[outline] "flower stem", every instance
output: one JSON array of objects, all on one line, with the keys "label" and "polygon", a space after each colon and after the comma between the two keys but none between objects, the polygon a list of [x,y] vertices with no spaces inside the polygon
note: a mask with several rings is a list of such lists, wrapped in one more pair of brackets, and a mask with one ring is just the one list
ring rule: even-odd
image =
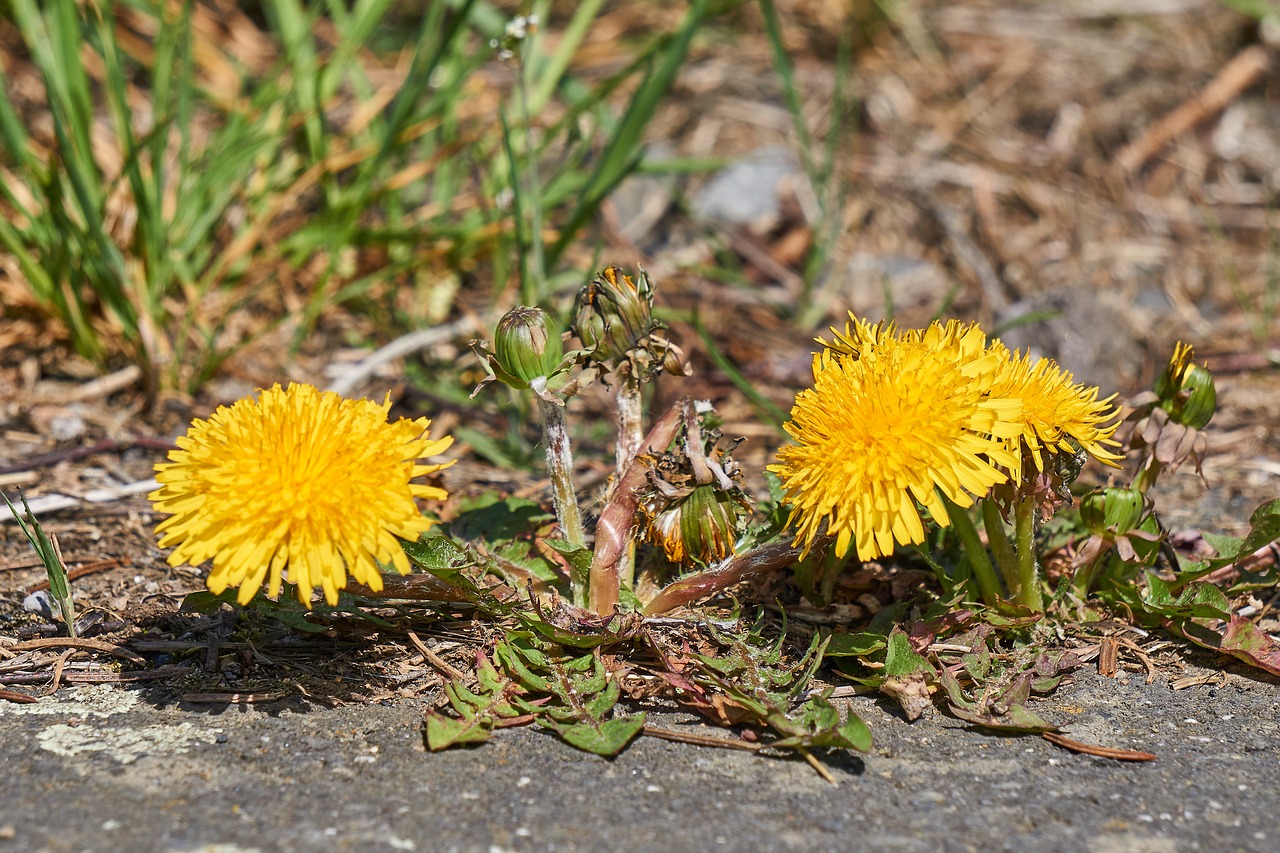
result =
[{"label": "flower stem", "polygon": [[[656,616],[681,606],[709,596],[743,580],[790,565],[799,559],[803,548],[784,541],[774,541],[728,558],[716,566],[670,584],[646,604],[643,610],[644,616]],[[834,541],[833,537],[822,536],[814,540],[810,550],[821,550]]]},{"label": "flower stem", "polygon": [[1154,485],[1164,466],[1161,462],[1154,458],[1154,449],[1151,456],[1146,460],[1146,464],[1140,468],[1133,482],[1133,488],[1145,495],[1149,488]]},{"label": "flower stem", "polygon": [[616,395],[618,433],[615,457],[618,478],[623,475],[639,451],[644,440],[642,417],[642,403],[640,382],[630,373],[622,376]]},{"label": "flower stem", "polygon": [[[615,483],[619,484],[640,451],[644,441],[641,384],[632,373],[626,373],[621,379],[616,396],[618,430],[615,456],[616,466],[616,476]],[[631,541],[619,560],[618,570],[621,584],[629,589],[634,585],[635,565],[635,542]]]},{"label": "flower stem", "polygon": [[584,528],[573,482],[573,461],[562,405],[539,398],[539,405],[543,423],[547,467],[552,489],[554,508],[564,537],[574,547],[585,547]]},{"label": "flower stem", "polygon": [[942,494],[953,527],[960,539],[964,550],[967,555],[984,604],[992,607],[1000,597],[1000,586],[987,551],[980,539],[975,526],[967,511]]},{"label": "flower stem", "polygon": [[1044,605],[1038,581],[1037,563],[1035,549],[1035,502],[1030,495],[1020,495],[1015,506],[1015,538],[1018,561],[1018,588],[1015,594],[1018,601],[1040,613],[1044,613]]},{"label": "flower stem", "polygon": [[981,511],[990,549],[1007,587],[1012,594],[1019,586],[1019,564],[1012,544],[1009,539],[997,504],[993,500],[983,499],[981,503]]},{"label": "flower stem", "polygon": [[[637,491],[646,482],[648,467],[641,461],[633,460],[624,474],[619,476],[614,494],[603,509],[596,526],[595,547],[589,573],[589,608],[600,615],[612,614],[618,602],[621,581],[620,566],[634,542],[632,531],[634,517],[639,501]],[[674,437],[678,428],[684,401],[679,401],[654,424],[642,445],[652,450],[664,449]]]}]

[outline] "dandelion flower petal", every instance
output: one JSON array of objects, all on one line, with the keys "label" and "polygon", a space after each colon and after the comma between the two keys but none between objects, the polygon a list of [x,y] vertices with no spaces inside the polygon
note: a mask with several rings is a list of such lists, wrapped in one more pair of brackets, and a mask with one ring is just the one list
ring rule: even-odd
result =
[{"label": "dandelion flower petal", "polygon": [[197,419],[164,464],[156,465],[159,488],[148,496],[157,510],[170,516],[157,526],[161,547],[173,547],[170,564],[213,562],[207,585],[215,594],[239,586],[238,601],[248,603],[266,580],[270,596],[278,595],[286,573],[305,605],[317,586],[333,606],[349,575],[372,588],[382,585],[378,563],[390,563],[403,575],[411,568],[395,538],[414,540],[431,525],[416,505],[415,498],[442,500],[448,495],[440,488],[410,481],[453,464],[426,464],[420,460],[443,452],[453,440],[428,438],[429,419],[386,421],[391,402],[351,401],[305,384],[264,390],[259,397],[219,408],[208,420]]},{"label": "dandelion flower petal", "polygon": [[1011,353],[1000,342],[993,342],[991,351],[1001,362],[990,392],[993,398],[1021,400],[1022,413],[1016,434],[1002,435],[1012,460],[992,459],[1010,471],[1015,481],[1021,479],[1022,449],[1026,451],[1037,471],[1044,471],[1048,457],[1076,453],[1071,440],[1095,459],[1112,467],[1118,467],[1123,456],[1111,450],[1119,444],[1113,437],[1119,423],[1119,412],[1112,404],[1114,396],[1099,400],[1099,388],[1075,383],[1072,374],[1063,370],[1051,359],[1041,358],[1033,361],[1029,355]]}]

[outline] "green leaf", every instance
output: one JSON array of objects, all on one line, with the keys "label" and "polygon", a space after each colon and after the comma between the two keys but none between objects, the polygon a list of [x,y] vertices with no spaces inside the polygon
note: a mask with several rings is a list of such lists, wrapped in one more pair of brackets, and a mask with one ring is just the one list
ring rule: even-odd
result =
[{"label": "green leaf", "polygon": [[691,703],[692,707],[718,721],[752,722],[772,729],[779,737],[769,745],[781,748],[812,748],[833,747],[866,750],[870,744],[870,735],[862,721],[853,715],[842,723],[838,710],[829,701],[829,690],[808,698],[796,705],[834,638],[815,636],[803,658],[791,665],[783,662],[784,633],[775,640],[766,638],[763,614],[746,633],[733,632],[708,624],[708,632],[726,649],[720,654],[697,654],[692,657],[700,664],[697,669],[687,673],[707,694],[720,693],[729,701],[716,704],[705,696]]},{"label": "green leaf", "polygon": [[1213,546],[1219,555],[1208,560],[1208,565],[1214,569],[1220,568],[1233,564],[1280,539],[1280,498],[1258,506],[1250,516],[1251,529],[1243,540],[1211,534],[1202,534],[1205,540]]},{"label": "green leaf", "polygon": [[1025,733],[1037,733],[1058,731],[1058,727],[1044,719],[1024,705],[1014,705],[1004,713],[984,712],[977,712],[954,706],[950,709],[956,717],[984,728],[999,731]]},{"label": "green leaf", "polygon": [[1154,573],[1147,572],[1147,590],[1144,598],[1144,602],[1150,610],[1160,610],[1173,606],[1175,599],[1167,584]]},{"label": "green leaf", "polygon": [[183,612],[192,612],[210,615],[218,613],[223,604],[235,605],[237,602],[235,589],[229,589],[217,595],[207,590],[200,590],[189,594],[184,597],[179,609]]},{"label": "green leaf", "polygon": [[1111,595],[1130,605],[1136,612],[1160,619],[1181,618],[1226,619],[1230,612],[1230,605],[1220,589],[1210,584],[1196,581],[1188,584],[1175,599],[1167,583],[1149,571],[1147,578],[1147,590],[1139,599],[1123,587],[1117,586],[1110,591]]},{"label": "green leaf", "polygon": [[540,523],[550,520],[555,517],[535,501],[509,497],[492,501],[460,513],[449,525],[450,533],[463,540],[480,540],[491,543],[510,540],[527,534]]},{"label": "green leaf", "polygon": [[616,621],[623,629],[617,631],[609,622],[598,630],[589,629],[583,630],[568,628],[531,618],[526,614],[521,620],[524,625],[537,633],[547,640],[569,648],[580,649],[591,649],[615,644],[634,635],[633,627],[638,627],[639,619],[628,619],[625,614],[614,614],[610,619],[610,623]]},{"label": "green leaf", "polygon": [[509,635],[509,639],[495,647],[495,656],[518,683],[528,690],[540,693],[550,692],[552,684],[548,677],[539,674],[539,670],[549,670],[550,662],[545,654],[524,637],[513,637]]},{"label": "green leaf", "polygon": [[870,730],[860,718],[851,712],[845,721],[841,723],[839,711],[824,694],[811,698],[790,714],[779,715],[776,711],[769,718],[770,725],[779,731],[792,733],[769,744],[772,748],[842,748],[865,752],[870,750],[872,743]]},{"label": "green leaf", "polygon": [[401,547],[413,563],[431,573],[446,572],[453,572],[470,563],[467,553],[449,538],[441,535],[432,535],[413,541],[401,540]]},{"label": "green leaf", "polygon": [[496,648],[495,655],[502,666],[528,694],[514,699],[515,706],[536,719],[539,725],[554,731],[573,746],[600,755],[614,755],[626,746],[644,726],[645,714],[610,716],[621,696],[620,684],[608,672],[599,656],[594,653],[573,657],[561,655],[558,646],[546,643],[529,633],[509,632],[507,639]]},{"label": "green leaf", "polygon": [[1235,657],[1251,665],[1276,675],[1280,675],[1280,644],[1248,620],[1232,614],[1228,620],[1225,629],[1221,632],[1199,624],[1192,620],[1174,620],[1169,623],[1170,627],[1195,644]]},{"label": "green leaf", "polygon": [[888,638],[885,666],[882,672],[885,676],[906,676],[919,672],[933,674],[936,670],[926,659],[914,651],[907,634],[899,627],[895,626]]},{"label": "green leaf", "polygon": [[558,539],[544,539],[545,543],[558,553],[565,557],[570,565],[575,588],[585,588],[588,582],[593,555],[593,551],[589,548],[576,546],[566,540]]},{"label": "green leaf", "polygon": [[1225,619],[1230,616],[1231,608],[1230,602],[1219,588],[1211,584],[1202,582],[1194,582],[1187,585],[1178,597],[1176,605],[1190,615],[1198,618]]},{"label": "green leaf", "polygon": [[493,729],[526,723],[531,719],[514,701],[521,692],[521,688],[501,674],[486,657],[480,656],[476,668],[476,689],[472,691],[455,682],[445,685],[445,694],[457,717],[450,717],[433,710],[426,711],[425,720],[428,747],[433,753],[458,744],[483,742],[489,739]]},{"label": "green leaf", "polygon": [[76,637],[74,606],[71,595],[66,571],[50,538],[30,509],[24,494],[19,493],[27,518],[26,523],[7,496],[0,492],[10,512],[19,525],[44,567],[49,584],[50,595],[57,604],[69,634],[72,638]]},{"label": "green leaf", "polygon": [[1276,499],[1259,506],[1251,515],[1250,522],[1252,527],[1240,548],[1239,556],[1243,557],[1253,553],[1280,539],[1280,499]]},{"label": "green leaf", "polygon": [[1202,532],[1201,537],[1214,548],[1217,558],[1232,557],[1240,554],[1244,540],[1237,537],[1206,532]]},{"label": "green leaf", "polygon": [[465,719],[450,718],[431,710],[426,712],[425,724],[428,747],[434,753],[458,744],[483,742],[488,740],[491,734],[491,729],[477,724],[477,718]]},{"label": "green leaf", "polygon": [[859,633],[834,633],[830,635],[830,639],[824,655],[829,658],[848,657],[856,657],[865,658],[882,649],[887,648],[888,640],[884,635],[867,632]]},{"label": "green leaf", "polygon": [[634,715],[619,716],[602,722],[588,721],[575,724],[565,724],[549,719],[541,721],[546,727],[553,730],[570,745],[593,754],[609,757],[617,754],[629,744],[642,730],[646,721],[646,714],[642,712]]}]

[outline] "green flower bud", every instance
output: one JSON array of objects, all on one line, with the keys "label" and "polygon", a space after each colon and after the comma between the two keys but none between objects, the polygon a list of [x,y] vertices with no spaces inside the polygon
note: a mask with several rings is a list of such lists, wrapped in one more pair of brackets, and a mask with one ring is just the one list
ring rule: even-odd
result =
[{"label": "green flower bud", "polygon": [[1146,513],[1146,501],[1144,495],[1136,489],[1112,487],[1092,491],[1082,499],[1080,510],[1081,519],[1093,535],[1124,535],[1139,525]]},{"label": "green flower bud", "polygon": [[731,554],[739,532],[739,520],[743,513],[740,499],[713,484],[697,485],[687,496],[670,506],[650,522],[649,539],[661,546],[670,562],[683,564],[709,564],[723,559]]},{"label": "green flower bud", "polygon": [[1160,402],[1160,407],[1166,411],[1174,423],[1194,429],[1201,429],[1209,423],[1216,408],[1216,390],[1212,376],[1206,368],[1193,362],[1194,353],[1190,345],[1179,342],[1175,347],[1169,363],[1157,379],[1153,389]]},{"label": "green flower bud", "polygon": [[573,330],[597,362],[621,359],[653,331],[652,307],[653,291],[647,276],[641,271],[639,286],[616,266],[609,266],[595,279],[580,290],[576,300]]},{"label": "green flower bud", "polygon": [[517,387],[524,388],[540,377],[550,377],[560,368],[563,357],[563,347],[560,334],[552,320],[542,309],[534,307],[517,307],[506,313],[500,320],[495,333],[494,354],[498,365],[507,375],[521,383]]},{"label": "green flower bud", "polygon": [[1172,419],[1181,424],[1198,430],[1204,428],[1211,420],[1216,409],[1216,389],[1212,374],[1203,366],[1192,364],[1184,370],[1181,379],[1180,389],[1173,409],[1170,413]]}]

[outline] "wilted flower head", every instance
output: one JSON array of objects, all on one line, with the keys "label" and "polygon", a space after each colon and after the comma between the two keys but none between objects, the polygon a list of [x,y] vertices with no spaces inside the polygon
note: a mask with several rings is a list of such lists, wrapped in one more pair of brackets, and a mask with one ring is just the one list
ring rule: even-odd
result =
[{"label": "wilted flower head", "polygon": [[662,547],[669,561],[682,564],[708,564],[729,557],[743,529],[743,523],[750,512],[750,504],[738,485],[742,473],[730,454],[741,439],[719,449],[720,435],[718,430],[703,430],[693,404],[686,404],[683,445],[678,451],[640,457],[650,468],[648,487],[641,492],[640,508],[643,514],[646,538]]},{"label": "wilted flower head", "polygon": [[453,438],[429,439],[427,418],[387,423],[390,397],[381,406],[367,400],[348,400],[308,385],[290,384],[286,391],[277,386],[218,410],[207,420],[196,419],[167,462],[156,466],[159,489],[148,495],[157,511],[172,515],[157,526],[161,547],[176,546],[168,558],[171,565],[214,562],[207,586],[216,594],[237,585],[239,602],[246,605],[269,576],[269,596],[278,596],[285,571],[304,605],[309,603],[314,587],[322,588],[327,601],[334,606],[349,576],[375,590],[383,588],[379,563],[390,563],[403,575],[411,568],[398,539],[414,540],[433,523],[423,517],[414,499],[446,499],[445,490],[412,481],[452,464],[419,464],[420,459],[437,455],[450,446]]},{"label": "wilted flower head", "polygon": [[1190,458],[1200,474],[1202,456],[1207,448],[1207,440],[1202,430],[1210,421],[1216,407],[1216,390],[1212,376],[1206,367],[1194,364],[1192,347],[1179,341],[1164,371],[1157,378],[1152,391],[1140,394],[1128,401],[1133,410],[1127,416],[1127,444],[1129,449],[1143,452],[1134,486],[1145,493],[1163,470],[1173,471]]},{"label": "wilted flower head", "polygon": [[646,379],[663,369],[674,375],[686,375],[688,371],[681,350],[660,333],[667,327],[652,317],[654,289],[649,277],[641,269],[638,283],[616,266],[608,266],[596,278],[581,288],[576,299],[572,329],[582,342],[590,361],[602,366],[605,371],[626,370],[638,379]]},{"label": "wilted flower head", "polygon": [[647,275],[641,270],[638,283],[616,266],[609,266],[580,290],[575,305],[574,332],[598,361],[621,359],[654,330],[654,322],[652,316],[653,288]]},{"label": "wilted flower head", "polygon": [[1008,443],[1022,433],[1022,405],[1018,399],[993,398],[988,393],[1002,365],[1001,357],[986,350],[986,337],[977,326],[954,322],[899,334],[892,325],[872,326],[854,317],[850,326],[813,358],[814,387],[799,393],[786,428],[798,444],[780,449],[779,463],[769,467],[780,479],[806,552],[823,528],[834,537],[838,556],[856,541],[859,560],[890,554],[896,544],[920,544],[925,534],[917,503],[924,507],[936,523],[945,526],[951,521],[941,494],[962,507],[1004,480],[1018,462]]}]

